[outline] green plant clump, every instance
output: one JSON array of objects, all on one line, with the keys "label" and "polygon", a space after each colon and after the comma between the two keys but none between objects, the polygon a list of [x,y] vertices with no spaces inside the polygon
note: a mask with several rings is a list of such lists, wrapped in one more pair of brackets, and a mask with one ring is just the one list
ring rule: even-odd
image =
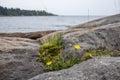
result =
[{"label": "green plant clump", "polygon": [[64,47],[62,44],[62,39],[61,35],[59,35],[55,36],[55,37],[48,40],[40,46],[40,50],[38,55],[39,57],[38,61],[42,62],[45,66],[48,71],[52,71],[64,69],[72,66],[77,63],[77,59],[75,58],[70,59],[72,60],[65,59],[62,54],[62,49],[63,51]]},{"label": "green plant clump", "polygon": [[[62,52],[64,48],[63,44],[62,46],[62,40],[63,42],[61,35],[58,35],[50,39],[45,42],[40,46],[40,50],[38,56],[38,58],[39,56],[38,61],[43,63],[44,64],[47,71],[52,71],[64,69],[70,67],[79,62],[82,62],[97,56],[111,56],[115,57],[120,56],[120,51],[116,50],[99,49],[91,49],[85,50],[85,53],[81,59],[79,60],[73,57],[72,59],[68,59],[64,58]],[[81,48],[80,47],[80,46],[76,44],[74,47],[76,50]]]},{"label": "green plant clump", "polygon": [[115,57],[120,56],[120,51],[118,50],[114,50],[100,49],[87,49],[89,50],[85,50],[85,54],[84,55],[81,59],[80,62],[85,61],[94,57],[99,56],[108,56]]}]

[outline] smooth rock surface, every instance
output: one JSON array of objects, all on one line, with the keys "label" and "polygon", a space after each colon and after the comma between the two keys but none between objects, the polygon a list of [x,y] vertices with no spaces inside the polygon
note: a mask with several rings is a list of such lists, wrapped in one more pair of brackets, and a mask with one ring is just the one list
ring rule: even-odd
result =
[{"label": "smooth rock surface", "polygon": [[74,29],[85,28],[89,28],[89,29],[102,26],[110,24],[114,24],[115,23],[120,22],[120,14],[116,14],[116,15],[109,16],[102,18],[92,21],[90,21],[90,22],[77,25],[71,27],[70,29]]},{"label": "smooth rock surface", "polygon": [[0,37],[0,51],[5,51],[13,49],[38,49],[39,45],[39,43],[37,41],[25,38],[9,37]]},{"label": "smooth rock surface", "polygon": [[0,80],[27,80],[27,79],[44,72],[44,67],[41,63],[36,61],[37,60],[37,56],[39,49],[39,45],[36,41],[28,39],[23,38],[9,37],[0,37]]},{"label": "smooth rock surface", "polygon": [[39,75],[36,76],[28,80],[120,80],[120,57],[96,57],[98,58],[91,59],[82,63],[74,65],[74,66],[68,69],[63,70],[59,71],[46,73]]},{"label": "smooth rock surface", "polygon": [[116,23],[109,25],[105,25],[100,27],[88,30],[82,31],[78,31],[70,33],[68,33],[63,35],[64,39],[64,45],[68,48],[72,46],[73,47],[76,43],[76,39],[77,41],[77,43],[83,48],[99,48],[101,47],[109,49],[120,49],[120,23]]},{"label": "smooth rock surface", "polygon": [[[69,56],[73,55],[74,57],[75,53],[77,57],[81,58],[84,53],[84,51],[82,50],[92,48],[97,49],[101,48],[103,49],[116,50],[120,50],[120,22],[118,23],[117,23],[106,25],[91,29],[83,31],[77,31],[69,33],[64,34],[63,37],[64,38],[63,41],[64,39],[63,43],[65,47],[64,51],[63,52],[64,55],[67,56],[65,55]],[[77,44],[82,48],[79,51],[75,49],[74,50],[74,45],[75,45]]]}]

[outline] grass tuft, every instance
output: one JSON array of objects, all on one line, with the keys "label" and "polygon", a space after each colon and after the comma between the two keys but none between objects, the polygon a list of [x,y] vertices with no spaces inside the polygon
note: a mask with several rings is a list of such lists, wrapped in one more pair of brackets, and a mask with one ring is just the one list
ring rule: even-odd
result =
[{"label": "grass tuft", "polygon": [[39,57],[38,61],[42,62],[45,66],[47,71],[52,71],[64,69],[72,66],[77,63],[77,59],[75,58],[73,58],[69,60],[64,58],[62,52],[64,48],[64,46],[62,44],[62,39],[61,35],[59,35],[55,36],[55,37],[48,40],[40,46],[40,50],[38,56]]},{"label": "grass tuft", "polygon": [[100,49],[87,49],[89,50],[85,50],[85,54],[84,55],[81,59],[80,62],[85,61],[94,57],[99,56],[107,56],[116,57],[120,56],[120,51],[118,50],[114,50]]}]

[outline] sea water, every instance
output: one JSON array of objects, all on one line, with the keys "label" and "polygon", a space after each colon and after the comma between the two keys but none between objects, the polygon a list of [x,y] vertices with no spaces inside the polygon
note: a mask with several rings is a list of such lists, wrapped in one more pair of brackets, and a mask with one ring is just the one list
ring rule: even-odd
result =
[{"label": "sea water", "polygon": [[101,16],[90,16],[88,19],[88,16],[18,16],[10,17],[12,16],[6,17],[6,16],[4,17],[0,17],[0,33],[6,33],[21,32],[31,32],[40,31],[55,30],[63,30],[75,25],[76,25],[87,22],[93,20],[103,17]]}]

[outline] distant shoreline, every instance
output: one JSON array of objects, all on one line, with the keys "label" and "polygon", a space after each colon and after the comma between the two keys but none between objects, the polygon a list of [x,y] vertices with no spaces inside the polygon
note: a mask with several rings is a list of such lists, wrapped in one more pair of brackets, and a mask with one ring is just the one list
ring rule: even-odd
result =
[{"label": "distant shoreline", "polygon": [[[31,17],[33,16],[29,16],[28,14],[28,16],[24,15],[26,16],[1,16],[0,14],[0,17]],[[60,16],[58,15],[43,15],[44,17],[47,16]],[[39,15],[32,15],[35,16],[41,16]]]},{"label": "distant shoreline", "polygon": [[[78,17],[76,16],[82,17],[86,17],[88,15],[41,15],[45,17],[46,16],[57,16],[60,17],[58,16],[63,17]],[[90,15],[90,17],[105,17],[109,15],[107,15]],[[0,17],[16,17],[18,16],[12,16],[0,15]],[[19,16],[22,17],[26,17],[28,15],[23,16],[25,15],[19,15],[18,18]],[[39,15],[31,15],[34,16],[41,16]],[[28,16],[30,16],[29,14]]]},{"label": "distant shoreline", "polygon": [[0,16],[52,16],[57,15],[52,13],[47,12],[44,10],[23,10],[19,8],[9,8],[0,6]]}]

